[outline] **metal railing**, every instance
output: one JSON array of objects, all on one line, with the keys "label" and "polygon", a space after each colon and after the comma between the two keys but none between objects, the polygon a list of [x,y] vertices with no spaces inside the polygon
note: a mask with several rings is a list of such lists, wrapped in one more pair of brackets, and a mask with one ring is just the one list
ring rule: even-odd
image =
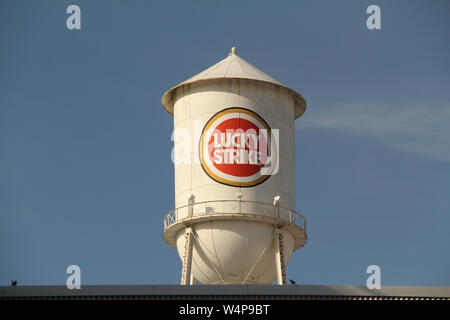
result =
[{"label": "metal railing", "polygon": [[282,206],[264,202],[240,200],[215,200],[211,201],[198,202],[179,207],[166,214],[164,218],[164,227],[165,229],[176,222],[187,218],[215,214],[250,214],[266,216],[282,219],[289,223],[299,226],[306,231],[306,219],[299,213],[294,210]]}]

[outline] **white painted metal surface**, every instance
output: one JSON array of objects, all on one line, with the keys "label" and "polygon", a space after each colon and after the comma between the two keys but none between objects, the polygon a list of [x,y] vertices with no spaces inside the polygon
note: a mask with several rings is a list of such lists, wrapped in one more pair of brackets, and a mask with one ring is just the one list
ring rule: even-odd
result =
[{"label": "white painted metal surface", "polygon": [[[166,223],[164,233],[166,241],[177,248],[182,261],[185,254],[185,226],[191,226],[193,230],[192,267],[190,269],[194,278],[205,284],[263,284],[272,283],[276,278],[275,230],[279,227],[283,236],[283,263],[287,265],[294,249],[302,246],[306,240],[304,225],[295,224],[289,211],[283,210],[277,219],[262,219],[241,215],[246,212],[263,217],[271,215],[277,210],[276,203],[284,208],[295,208],[294,193],[294,157],[295,119],[305,111],[306,103],[301,96],[236,55],[234,48],[229,56],[215,65],[166,92],[162,99],[163,106],[174,115],[174,129],[190,134],[175,140],[175,154],[188,155],[182,163],[175,163],[175,195],[176,221],[182,221],[183,225],[175,223]],[[199,143],[202,131],[215,115],[220,114],[227,108],[239,108],[242,112],[239,117],[250,117],[254,114],[262,119],[270,128],[279,130],[278,153],[279,170],[255,186],[231,186],[212,178],[212,174],[207,172],[205,163],[201,164],[201,149]],[[206,205],[195,205],[202,202]],[[303,241],[297,240],[303,236]],[[259,203],[270,204],[264,206]]]},{"label": "white painted metal surface", "polygon": [[209,68],[168,90],[162,97],[162,103],[164,107],[170,114],[174,115],[174,106],[176,98],[176,90],[182,87],[203,81],[226,79],[249,79],[276,85],[276,86],[288,89],[294,98],[295,118],[300,117],[304,112],[306,108],[306,102],[301,95],[249,63],[237,55],[235,48],[232,48],[232,52],[224,59]]}]

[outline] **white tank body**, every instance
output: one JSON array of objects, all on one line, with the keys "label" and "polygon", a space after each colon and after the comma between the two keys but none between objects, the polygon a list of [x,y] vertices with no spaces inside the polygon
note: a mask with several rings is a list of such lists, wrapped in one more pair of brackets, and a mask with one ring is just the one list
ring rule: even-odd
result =
[{"label": "white tank body", "polygon": [[[295,207],[294,158],[295,119],[303,113],[305,106],[301,96],[249,64],[235,54],[231,54],[228,58],[195,77],[168,91],[163,98],[163,105],[174,116],[175,192],[175,210],[172,214],[172,222],[166,221],[165,238],[172,245],[176,245],[179,255],[183,259],[185,242],[184,232],[187,225],[195,229],[192,253],[192,275],[203,284],[271,284],[276,278],[274,232],[279,226],[282,231],[284,242],[284,260],[286,265],[295,249],[302,246],[306,240],[305,226],[299,229],[302,217],[292,211]],[[257,169],[257,152],[252,152],[252,135],[227,136],[225,132],[252,132],[258,132],[257,128],[268,129],[268,136],[272,138],[271,153],[277,164],[272,161],[272,175],[262,175],[260,171],[247,177]],[[225,148],[226,137],[234,137],[233,143],[242,149]],[[264,136],[258,135],[259,140],[258,152],[264,149]],[[233,124],[238,124],[242,131],[228,131]],[[274,206],[274,199],[277,195],[281,200]],[[206,133],[214,128],[217,135]]]}]

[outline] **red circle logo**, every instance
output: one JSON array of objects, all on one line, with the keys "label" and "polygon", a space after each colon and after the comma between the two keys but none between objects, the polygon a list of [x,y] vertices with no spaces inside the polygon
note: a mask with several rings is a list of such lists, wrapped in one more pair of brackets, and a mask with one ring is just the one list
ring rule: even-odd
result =
[{"label": "red circle logo", "polygon": [[201,164],[206,173],[214,180],[221,183],[232,186],[245,187],[250,187],[261,183],[269,177],[267,166],[271,164],[274,160],[274,154],[272,145],[273,141],[270,128],[263,118],[254,112],[250,110],[242,108],[229,108],[221,111],[208,120],[202,132],[200,144],[200,154]]}]

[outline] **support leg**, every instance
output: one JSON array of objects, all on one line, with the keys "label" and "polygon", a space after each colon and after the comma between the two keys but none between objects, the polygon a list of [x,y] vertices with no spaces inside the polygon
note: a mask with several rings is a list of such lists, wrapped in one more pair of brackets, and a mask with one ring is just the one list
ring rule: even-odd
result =
[{"label": "support leg", "polygon": [[276,264],[277,282],[280,285],[285,285],[286,283],[286,272],[284,258],[284,251],[283,236],[282,232],[278,227],[275,231],[275,260]]},{"label": "support leg", "polygon": [[198,280],[194,277],[192,273],[191,272],[190,283],[192,285],[196,285],[198,282]]},{"label": "support leg", "polygon": [[191,227],[187,227],[185,230],[185,241],[184,252],[182,270],[181,285],[187,285],[191,284],[191,279],[192,281],[191,274],[192,257],[193,241],[193,237],[192,233],[193,231]]}]

